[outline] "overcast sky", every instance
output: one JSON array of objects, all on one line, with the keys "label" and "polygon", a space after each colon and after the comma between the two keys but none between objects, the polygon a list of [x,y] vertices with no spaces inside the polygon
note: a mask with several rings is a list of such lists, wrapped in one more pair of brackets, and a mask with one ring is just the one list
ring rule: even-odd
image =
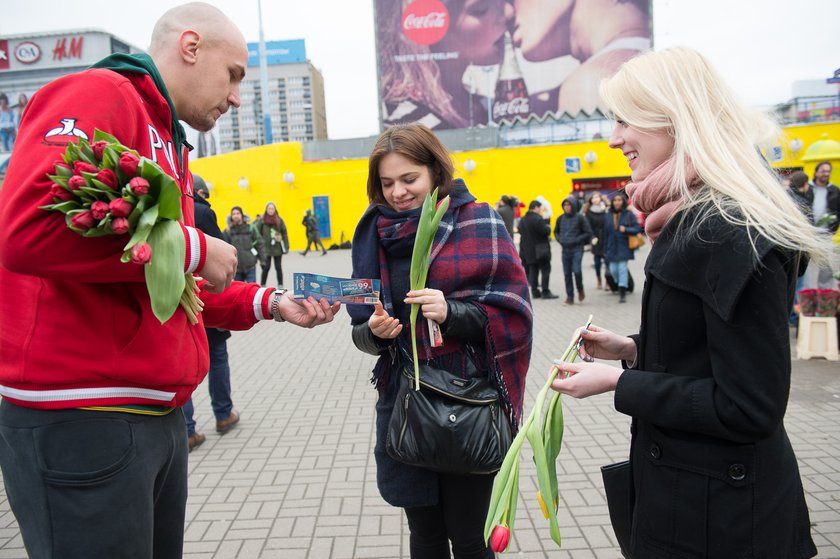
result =
[{"label": "overcast sky", "polygon": [[[770,105],[790,99],[793,81],[829,78],[840,65],[840,0],[653,0],[654,44],[656,49],[677,45],[687,45],[698,49],[713,62],[746,103],[756,106]],[[366,136],[378,134],[378,122],[372,0],[262,0],[265,40],[305,38],[308,58],[324,74],[329,138],[334,139]],[[130,3],[96,0],[4,0],[0,26],[0,36],[83,28],[98,28],[109,32],[143,49],[147,48],[154,22],[174,3],[170,0],[141,0]],[[257,0],[207,0],[230,15],[250,43],[259,40]]]}]

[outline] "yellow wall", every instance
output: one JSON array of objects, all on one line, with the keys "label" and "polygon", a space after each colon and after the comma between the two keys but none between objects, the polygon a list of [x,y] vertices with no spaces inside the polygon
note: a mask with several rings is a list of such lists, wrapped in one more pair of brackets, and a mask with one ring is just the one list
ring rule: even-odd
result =
[{"label": "yellow wall", "polygon": [[[301,223],[305,210],[312,208],[312,197],[326,195],[330,198],[331,237],[323,239],[326,245],[340,242],[342,231],[346,239],[351,240],[357,221],[368,205],[366,193],[367,159],[304,162],[302,158],[302,148],[298,142],[268,145],[197,160],[191,163],[191,170],[212,184],[210,201],[219,218],[221,228],[232,206],[239,205],[250,217],[262,213],[267,202],[274,201],[287,225],[291,250],[302,250],[306,243],[305,230]],[[627,164],[620,151],[609,149],[605,140],[545,146],[515,147],[453,153],[457,176],[464,178],[471,191],[479,200],[493,204],[504,194],[515,195],[526,204],[541,194],[551,203],[555,216],[559,213],[562,201],[571,191],[572,179],[629,176]],[[806,165],[799,159],[810,145],[827,132],[831,138],[840,140],[840,123],[789,127],[785,130],[786,140],[782,141],[784,159],[773,163],[774,167],[805,167],[805,171],[812,175],[814,164]],[[581,171],[572,175],[565,172],[566,157],[580,157]],[[792,138],[800,138],[805,146],[796,154],[791,154],[787,145]],[[477,164],[472,173],[464,171],[464,161],[472,158]],[[598,158],[592,165],[583,160],[587,151],[594,151]],[[292,185],[283,182],[282,177],[288,170],[295,174]],[[248,178],[248,189],[239,188],[238,183],[241,177]],[[835,165],[835,173],[840,173],[840,165]]]}]

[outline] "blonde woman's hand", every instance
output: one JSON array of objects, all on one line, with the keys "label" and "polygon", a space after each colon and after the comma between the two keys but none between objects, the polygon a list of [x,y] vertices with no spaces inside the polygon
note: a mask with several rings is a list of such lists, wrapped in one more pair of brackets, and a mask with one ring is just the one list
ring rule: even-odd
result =
[{"label": "blonde woman's hand", "polygon": [[376,302],[374,312],[368,320],[368,325],[372,333],[376,336],[382,339],[392,339],[397,337],[402,330],[402,326],[398,320],[388,315],[381,302]]},{"label": "blonde woman's hand", "polygon": [[422,314],[426,319],[436,321],[439,325],[445,321],[448,315],[448,306],[442,291],[434,289],[426,289],[409,291],[404,301],[407,304],[420,304]]},{"label": "blonde woman's hand", "polygon": [[591,362],[595,359],[624,360],[630,363],[634,363],[636,359],[636,345],[633,339],[626,336],[619,335],[594,325],[590,325],[588,329],[582,329],[580,335],[584,342],[579,351],[580,358],[587,362]]},{"label": "blonde woman's hand", "polygon": [[624,372],[622,369],[601,363],[567,363],[555,359],[554,365],[561,370],[551,385],[552,390],[578,398],[582,398],[615,390],[620,375]]}]

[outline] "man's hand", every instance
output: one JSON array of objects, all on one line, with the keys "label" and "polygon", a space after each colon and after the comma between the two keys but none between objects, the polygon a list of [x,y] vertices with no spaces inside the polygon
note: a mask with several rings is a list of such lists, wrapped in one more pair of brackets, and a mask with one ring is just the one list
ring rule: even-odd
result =
[{"label": "man's hand", "polygon": [[234,246],[209,235],[205,235],[207,253],[204,267],[198,273],[207,283],[203,286],[209,293],[220,293],[232,283],[237,267],[237,252]]},{"label": "man's hand", "polygon": [[325,298],[317,301],[311,296],[306,299],[295,299],[287,292],[281,299],[278,305],[278,309],[282,318],[286,321],[305,328],[312,328],[318,325],[327,323],[332,321],[335,315],[340,309],[340,303],[329,304]]}]

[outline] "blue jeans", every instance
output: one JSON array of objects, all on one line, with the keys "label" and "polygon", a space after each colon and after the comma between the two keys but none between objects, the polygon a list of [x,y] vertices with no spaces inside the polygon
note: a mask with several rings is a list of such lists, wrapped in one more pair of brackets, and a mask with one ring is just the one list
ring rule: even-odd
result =
[{"label": "blue jeans", "polygon": [[137,559],[178,559],[182,558],[187,485],[187,439],[184,432],[184,417],[176,410],[162,417],[111,411],[94,411],[75,409],[43,410],[20,407],[4,401],[0,405],[0,461],[9,504],[19,523],[24,544],[31,558],[115,557]]},{"label": "blue jeans", "polygon": [[[231,393],[229,358],[227,349],[226,340],[209,344],[210,356],[210,367],[208,375],[208,385],[212,408],[217,421],[227,419],[233,408]],[[187,435],[191,436],[195,433],[194,406],[191,398],[181,407],[187,426]]]},{"label": "blue jeans", "polygon": [[583,292],[582,267],[583,250],[581,248],[577,249],[563,249],[562,254],[562,261],[564,274],[566,293],[568,298],[574,298],[574,291],[573,276],[579,293]]},{"label": "blue jeans", "polygon": [[628,284],[628,261],[620,261],[616,262],[610,261],[609,266],[610,273],[617,283],[620,288],[627,288]]},{"label": "blue jeans", "polygon": [[251,268],[253,269],[243,272],[236,271],[234,278],[235,281],[242,281],[250,283],[256,283],[256,268]]},{"label": "blue jeans", "polygon": [[12,150],[16,135],[14,128],[9,129],[0,129],[0,142],[2,142],[2,151],[11,152]]}]

